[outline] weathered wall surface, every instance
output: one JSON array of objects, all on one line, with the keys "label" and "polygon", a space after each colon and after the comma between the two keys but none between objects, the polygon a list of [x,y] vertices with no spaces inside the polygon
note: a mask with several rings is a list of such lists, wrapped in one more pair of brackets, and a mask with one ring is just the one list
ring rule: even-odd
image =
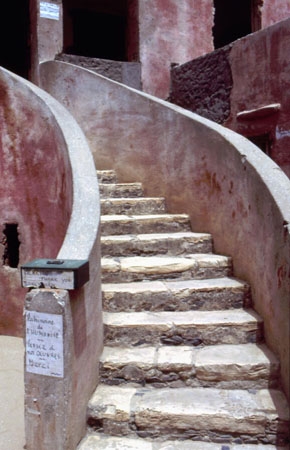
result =
[{"label": "weathered wall surface", "polygon": [[[258,32],[245,37],[222,49],[178,67],[172,68],[172,80],[170,100],[181,106],[224,125],[248,137],[268,134],[272,144],[271,157],[285,172],[290,178],[290,94],[290,63],[289,59],[290,47],[290,18]],[[254,118],[242,119],[236,115],[241,112],[258,109],[264,106],[277,103],[281,103],[280,111]]]},{"label": "weathered wall surface", "polygon": [[141,89],[141,68],[140,63],[136,62],[131,62],[115,61],[81,56],[65,54],[61,54],[56,56],[55,60],[63,61],[80,66],[93,71],[113,80],[134,88],[137,89]]},{"label": "weathered wall surface", "polygon": [[72,188],[71,171],[63,136],[50,112],[39,98],[33,94],[28,85],[1,68],[0,73],[0,176],[1,180],[0,189],[1,206],[0,215],[0,284],[1,288],[0,307],[0,334],[22,336],[22,322],[23,304],[26,290],[21,288],[19,268],[12,268],[4,264],[3,259],[6,245],[3,233],[6,224],[17,224],[20,244],[19,251],[19,266],[25,262],[37,257],[55,258],[62,244],[69,221],[72,202]]},{"label": "weathered wall surface", "polygon": [[171,85],[169,101],[197,113],[204,117],[219,123],[224,123],[230,114],[230,97],[233,85],[232,75],[229,57],[231,49],[230,44],[211,53],[200,57],[194,60],[172,69],[171,76]]},{"label": "weathered wall surface", "polygon": [[289,18],[290,14],[290,0],[263,0],[263,4],[261,8],[262,28],[270,26],[279,21],[285,20],[285,19]]},{"label": "weathered wall surface", "polygon": [[194,230],[211,232],[215,240],[215,251],[233,256],[235,274],[251,283],[255,308],[264,317],[266,341],[280,358],[285,391],[289,393],[289,323],[290,219],[289,197],[290,193],[290,181],[276,165],[251,143],[233,132],[178,107],[113,82],[83,69],[61,62],[49,62],[41,64],[42,86],[67,107],[81,125],[89,141],[98,168],[103,169],[114,167],[117,171],[120,181],[132,181],[141,180],[145,185],[147,194],[151,196],[166,196],[169,212],[186,212],[190,214]]},{"label": "weathered wall surface", "polygon": [[[231,92],[231,115],[224,125],[246,136],[262,135],[268,133],[272,141],[271,157],[285,172],[290,177],[290,56],[290,18],[259,32],[235,42],[230,53],[230,63],[233,80],[233,88]],[[236,114],[242,111],[255,109],[275,103],[281,103],[281,110],[268,116],[246,120],[239,120]]]},{"label": "weathered wall surface", "polygon": [[[19,265],[37,257],[67,259],[88,259],[90,264],[90,279],[83,287],[65,293],[70,326],[70,336],[65,349],[65,357],[70,363],[66,366],[64,383],[68,388],[61,411],[55,414],[59,400],[58,392],[64,393],[55,377],[26,376],[26,393],[33,392],[25,412],[27,425],[26,444],[28,449],[66,448],[74,449],[85,433],[87,402],[98,382],[98,363],[103,344],[102,310],[100,272],[100,205],[96,173],[93,158],[85,138],[76,122],[66,110],[49,95],[30,83],[0,68],[0,189],[1,207],[0,216],[1,232],[4,223],[18,223],[20,246],[20,258]],[[3,266],[3,254],[5,250],[5,241],[0,243],[0,334],[22,335],[23,303],[26,291],[20,287],[19,268]],[[58,312],[64,305],[61,301],[62,291],[40,289],[31,291],[27,297],[42,297],[43,305],[38,301],[33,306],[36,311]],[[48,408],[38,410],[40,414],[35,414],[35,410],[42,400]],[[53,445],[61,439],[61,445]],[[59,414],[60,421],[54,421]],[[48,420],[40,421],[41,417]]]},{"label": "weathered wall surface", "polygon": [[146,1],[139,1],[139,54],[142,70],[142,83],[144,91],[162,98],[166,98],[169,92],[170,76],[170,67],[171,63],[183,63],[213,50],[211,30],[213,25],[213,15],[212,0],[160,0],[148,0]]},{"label": "weathered wall surface", "polygon": [[30,80],[36,84],[39,84],[39,65],[41,62],[54,59],[55,55],[62,52],[63,47],[63,13],[62,0],[54,0],[51,3],[59,6],[59,20],[56,20],[48,18],[40,17],[40,4],[41,0],[30,0],[30,18],[31,22],[30,26],[31,30],[31,63]]}]

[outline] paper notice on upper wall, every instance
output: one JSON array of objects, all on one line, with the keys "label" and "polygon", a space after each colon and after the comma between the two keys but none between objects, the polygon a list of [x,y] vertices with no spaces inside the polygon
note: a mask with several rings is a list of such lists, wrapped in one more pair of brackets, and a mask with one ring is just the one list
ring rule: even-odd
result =
[{"label": "paper notice on upper wall", "polygon": [[47,2],[40,2],[40,17],[55,20],[59,20],[60,13],[60,9],[59,5]]}]

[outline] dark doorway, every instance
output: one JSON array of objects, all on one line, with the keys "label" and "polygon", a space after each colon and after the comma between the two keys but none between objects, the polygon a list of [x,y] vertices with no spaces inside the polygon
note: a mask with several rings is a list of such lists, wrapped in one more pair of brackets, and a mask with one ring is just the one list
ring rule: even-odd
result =
[{"label": "dark doorway", "polygon": [[261,149],[264,153],[270,157],[271,157],[271,152],[273,141],[271,134],[272,133],[266,133],[264,134],[255,136],[251,136],[247,138]]},{"label": "dark doorway", "polygon": [[0,59],[0,65],[9,70],[27,79],[28,77],[30,66],[30,44],[29,46],[30,35],[29,0],[10,0],[1,2],[0,35],[1,42]]},{"label": "dark doorway", "polygon": [[64,0],[64,53],[83,56],[105,59],[120,61],[127,61],[127,29],[128,11],[127,0]]},{"label": "dark doorway", "polygon": [[3,260],[3,264],[8,266],[12,268],[17,268],[19,263],[19,251],[20,243],[18,233],[18,224],[5,224],[3,232],[3,237],[1,242],[4,246]]},{"label": "dark doorway", "polygon": [[214,45],[215,49],[222,47],[252,32],[252,4],[255,0],[214,0],[214,5],[215,11],[213,33]]}]

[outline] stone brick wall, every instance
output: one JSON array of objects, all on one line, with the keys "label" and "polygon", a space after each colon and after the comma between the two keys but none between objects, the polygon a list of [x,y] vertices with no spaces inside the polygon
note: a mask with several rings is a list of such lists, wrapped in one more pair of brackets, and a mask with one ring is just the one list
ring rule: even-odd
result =
[{"label": "stone brick wall", "polygon": [[228,118],[230,114],[230,96],[233,82],[229,57],[231,46],[229,45],[180,66],[173,67],[171,73],[171,88],[169,97],[169,101],[218,123],[224,123]]}]

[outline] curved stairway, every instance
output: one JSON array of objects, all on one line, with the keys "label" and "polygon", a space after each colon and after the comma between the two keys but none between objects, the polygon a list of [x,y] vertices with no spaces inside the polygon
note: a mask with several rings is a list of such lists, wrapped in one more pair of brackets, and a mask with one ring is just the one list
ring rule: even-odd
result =
[{"label": "curved stairway", "polygon": [[114,171],[98,171],[100,185],[102,213],[102,255],[103,299],[105,334],[105,348],[101,359],[100,382],[88,405],[88,434],[79,446],[81,450],[103,449],[178,450],[249,450],[287,448],[289,414],[285,397],[279,389],[279,363],[263,342],[263,320],[250,308],[250,292],[247,284],[232,277],[231,258],[213,254],[212,238],[208,233],[192,233],[188,216],[184,214],[166,214],[165,201],[161,198],[144,198],[141,183],[118,184]]}]

